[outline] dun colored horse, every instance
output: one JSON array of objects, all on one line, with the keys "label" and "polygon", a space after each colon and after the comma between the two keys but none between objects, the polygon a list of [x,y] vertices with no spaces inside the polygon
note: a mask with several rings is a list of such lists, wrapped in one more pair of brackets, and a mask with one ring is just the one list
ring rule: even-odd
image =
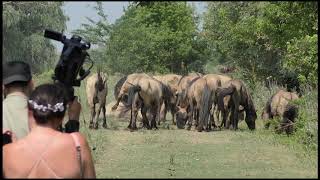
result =
[{"label": "dun colored horse", "polygon": [[198,74],[192,73],[194,74],[190,74],[186,76],[182,76],[178,83],[178,87],[176,93],[177,100],[176,104],[177,106],[180,102],[181,96],[183,91],[187,88],[191,81],[197,78],[202,77]]},{"label": "dun colored horse", "polygon": [[198,77],[193,79],[187,87],[181,94],[179,103],[177,107],[178,108],[177,117],[177,128],[183,128],[188,120],[188,125],[187,129],[190,130],[192,125],[193,117],[193,113],[196,112],[195,116],[197,129],[200,133],[204,129],[208,131],[211,129],[211,124],[209,118],[210,110],[212,106],[213,100],[213,92],[210,88],[207,82],[204,78]]},{"label": "dun colored horse", "polygon": [[[165,74],[167,75],[163,75],[153,76],[153,77],[161,82],[165,85],[168,86],[172,94],[176,94],[178,87],[179,80],[183,77],[181,75],[171,74]],[[169,102],[169,104],[164,104],[163,108],[161,108],[161,119],[165,120],[166,116],[168,110],[170,110],[172,117],[172,122],[175,126],[175,112],[176,108],[175,107],[177,99],[176,95],[175,97],[174,95],[172,101]]]},{"label": "dun colored horse", "polygon": [[[293,92],[289,92],[284,90],[278,90],[267,102],[263,112],[262,112],[261,116],[263,120],[271,119],[274,117],[279,116],[277,117],[282,117],[284,121],[288,121],[289,120],[294,123],[294,119],[297,113],[297,107],[292,105],[288,105],[290,101],[295,100],[299,98],[298,94]],[[267,128],[269,128],[271,122],[267,122],[265,126]],[[294,114],[292,115],[289,114]]]},{"label": "dun colored horse", "polygon": [[[137,128],[136,125],[136,118],[138,110],[141,108],[141,112],[143,121],[143,127],[149,128],[156,128],[156,124],[154,124],[156,116],[158,115],[158,123],[160,119],[160,109],[163,102],[169,103],[172,100],[173,96],[169,88],[159,81],[148,75],[143,73],[129,74],[121,87],[118,95],[116,104],[111,109],[115,110],[119,104],[119,103],[126,94],[128,97],[127,107],[131,107],[131,115],[130,122],[128,128],[133,130]],[[150,127],[148,119],[146,114],[149,109],[152,115],[151,126]]]},{"label": "dun colored horse", "polygon": [[[216,127],[214,119],[214,111],[216,108],[216,115],[217,119],[219,119],[219,115],[221,110],[219,109],[217,109],[217,102],[216,93],[217,89],[223,85],[225,85],[226,82],[232,79],[228,76],[217,74],[206,74],[208,75],[204,75],[203,78],[206,79],[207,82],[209,86],[211,91],[213,91],[213,99],[214,101],[211,114],[212,124],[215,128]],[[224,99],[224,101],[228,101],[230,98],[230,96],[226,96]],[[221,112],[223,113],[226,113],[228,109],[225,109],[226,110]]]},{"label": "dun colored horse", "polygon": [[[105,109],[106,103],[106,97],[108,92],[108,88],[106,83],[107,81],[107,76],[105,73],[101,73],[99,68],[98,72],[89,77],[87,80],[86,86],[87,100],[91,110],[91,118],[89,128],[93,128],[98,129],[98,119],[102,109],[103,117],[103,127],[107,129],[106,116],[106,107]],[[96,106],[98,107],[97,112],[96,114]]]},{"label": "dun colored horse", "polygon": [[[256,112],[251,96],[248,91],[243,82],[239,80],[231,80],[226,83],[224,87],[221,87],[221,88],[217,94],[218,98],[218,103],[219,109],[223,109],[224,107],[224,102],[223,100],[225,96],[230,95],[230,99],[229,104],[231,107],[231,112],[230,121],[232,125],[232,126],[235,130],[238,129],[239,113],[239,109],[241,104],[242,105],[246,114],[245,121],[247,123],[248,127],[251,131],[255,129],[255,121],[257,117]],[[223,123],[225,123],[227,118],[225,115],[223,118]]]}]

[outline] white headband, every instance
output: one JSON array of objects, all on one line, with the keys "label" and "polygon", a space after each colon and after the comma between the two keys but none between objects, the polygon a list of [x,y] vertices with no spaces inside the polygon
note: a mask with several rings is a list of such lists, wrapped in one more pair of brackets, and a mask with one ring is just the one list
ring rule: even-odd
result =
[{"label": "white headband", "polygon": [[33,105],[33,109],[40,110],[44,112],[48,110],[53,110],[51,111],[56,112],[58,111],[63,112],[64,110],[63,102],[59,103],[58,103],[53,106],[50,104],[49,104],[46,106],[42,105],[38,105],[35,101],[31,100],[28,101],[28,102]]}]

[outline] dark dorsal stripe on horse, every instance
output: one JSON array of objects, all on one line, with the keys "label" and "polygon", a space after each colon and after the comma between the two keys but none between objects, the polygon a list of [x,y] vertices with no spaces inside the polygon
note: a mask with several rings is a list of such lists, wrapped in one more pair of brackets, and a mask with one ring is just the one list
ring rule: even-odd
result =
[{"label": "dark dorsal stripe on horse", "polygon": [[180,83],[182,80],[184,78],[189,75],[183,75],[178,82],[178,85],[180,85]]}]

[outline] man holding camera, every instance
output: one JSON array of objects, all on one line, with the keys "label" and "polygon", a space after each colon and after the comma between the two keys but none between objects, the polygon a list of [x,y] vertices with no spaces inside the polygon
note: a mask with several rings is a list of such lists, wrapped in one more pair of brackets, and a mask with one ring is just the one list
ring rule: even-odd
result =
[{"label": "man holding camera", "polygon": [[[18,140],[24,137],[29,133],[29,129],[32,127],[33,121],[33,117],[29,114],[27,104],[29,96],[34,87],[30,67],[27,63],[20,61],[11,61],[5,63],[3,67],[3,88],[5,100],[4,98],[3,103],[3,134],[13,138],[15,135]],[[79,120],[81,105],[76,99],[71,103],[69,105],[69,109],[68,114],[70,119],[65,125],[67,133],[79,131]],[[10,142],[15,139],[5,139],[6,143]]]}]

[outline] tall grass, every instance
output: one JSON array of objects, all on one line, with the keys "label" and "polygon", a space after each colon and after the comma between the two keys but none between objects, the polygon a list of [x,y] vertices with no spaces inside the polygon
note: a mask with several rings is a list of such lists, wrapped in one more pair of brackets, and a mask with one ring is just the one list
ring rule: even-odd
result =
[{"label": "tall grass", "polygon": [[[308,87],[303,87],[302,90],[303,94],[298,100],[291,102],[298,106],[298,116],[294,123],[295,130],[293,134],[288,136],[284,134],[279,134],[275,133],[273,128],[269,128],[269,130],[262,130],[264,131],[271,136],[272,136],[279,142],[288,146],[292,148],[303,148],[304,155],[313,155],[317,154],[318,148],[318,93],[318,89],[312,89]],[[267,101],[277,90],[286,88],[280,86],[275,83],[272,83],[269,89],[260,82],[256,82],[254,90],[252,92],[253,100],[255,104],[257,111],[258,119],[261,119],[261,115]],[[280,117],[272,122],[279,122]]]}]

